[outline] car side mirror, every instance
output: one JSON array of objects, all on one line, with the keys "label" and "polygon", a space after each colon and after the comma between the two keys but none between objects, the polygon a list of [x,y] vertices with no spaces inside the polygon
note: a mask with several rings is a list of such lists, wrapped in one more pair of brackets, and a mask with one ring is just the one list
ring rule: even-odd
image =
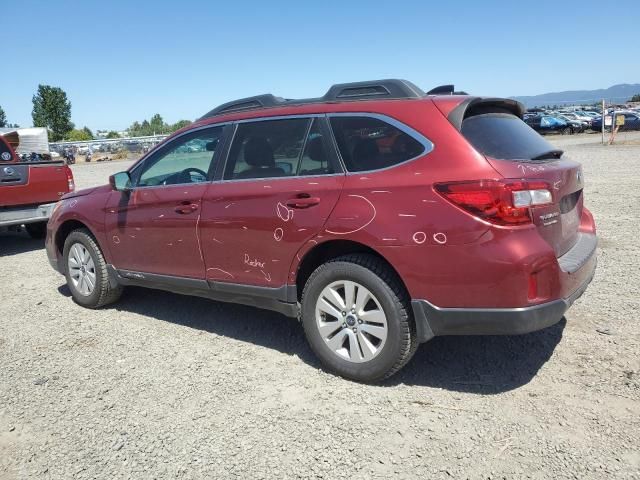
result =
[{"label": "car side mirror", "polygon": [[125,172],[119,172],[114,174],[109,177],[109,183],[114,191],[127,192],[131,191],[131,178],[128,172],[124,171]]}]

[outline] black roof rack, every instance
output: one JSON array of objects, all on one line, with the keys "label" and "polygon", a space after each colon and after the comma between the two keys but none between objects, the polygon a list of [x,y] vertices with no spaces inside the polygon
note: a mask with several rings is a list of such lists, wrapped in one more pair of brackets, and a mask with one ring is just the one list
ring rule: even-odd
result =
[{"label": "black roof rack", "polygon": [[[215,108],[200,118],[200,120],[222,114],[241,111],[288,105],[297,105],[313,103],[322,103],[338,101],[351,101],[377,99],[392,99],[421,98],[427,95],[446,93],[447,94],[453,93],[453,85],[438,87],[425,94],[420,88],[407,80],[395,79],[376,80],[339,84],[332,86],[324,96],[315,98],[303,99],[286,99],[267,94],[244,98],[225,103]],[[447,86],[447,91],[437,91]]]}]

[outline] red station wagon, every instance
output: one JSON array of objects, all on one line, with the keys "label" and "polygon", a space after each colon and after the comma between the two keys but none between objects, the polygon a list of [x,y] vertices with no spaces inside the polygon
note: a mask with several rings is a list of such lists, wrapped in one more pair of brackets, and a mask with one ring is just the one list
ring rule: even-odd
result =
[{"label": "red station wagon", "polygon": [[513,100],[456,94],[447,85],[426,93],[405,80],[385,80],[335,85],[321,98],[291,101],[265,94],[223,104],[163,142],[128,170],[111,176],[109,185],[69,193],[57,205],[48,225],[46,245],[50,263],[65,276],[76,303],[94,309],[116,301],[126,285],[136,285],[270,309],[300,319],[311,347],[329,370],[358,381],[376,381],[393,375],[409,361],[418,345],[438,335],[522,334],[554,325],[586,288],[595,272],[597,239],[593,217],[583,205],[583,170],[522,122],[523,105]]}]

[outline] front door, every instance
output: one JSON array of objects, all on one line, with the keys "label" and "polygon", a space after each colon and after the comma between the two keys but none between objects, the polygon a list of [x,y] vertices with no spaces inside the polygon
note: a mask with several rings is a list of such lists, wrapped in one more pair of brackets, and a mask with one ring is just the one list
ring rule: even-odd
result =
[{"label": "front door", "polygon": [[197,229],[201,211],[201,200],[213,175],[217,158],[216,151],[222,135],[223,126],[195,130],[179,136],[151,155],[131,171],[133,189],[129,192],[112,192],[107,204],[105,225],[109,246],[115,268],[133,271],[203,279],[204,267]]},{"label": "front door", "polygon": [[208,280],[277,288],[286,284],[291,263],[301,246],[320,232],[337,201],[345,178],[335,157],[331,154],[323,117],[301,118],[256,121],[239,123],[231,145],[222,181],[211,184],[204,196],[200,226],[202,247]]}]

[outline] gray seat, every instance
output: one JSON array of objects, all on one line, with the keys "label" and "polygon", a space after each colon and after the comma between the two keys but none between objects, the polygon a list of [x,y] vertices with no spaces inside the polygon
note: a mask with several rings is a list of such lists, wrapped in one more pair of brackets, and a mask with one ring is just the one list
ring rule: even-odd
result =
[{"label": "gray seat", "polygon": [[322,139],[322,137],[315,137],[309,141],[306,148],[306,152],[309,159],[320,164],[319,168],[302,170],[299,174],[306,175],[320,175],[329,173],[333,173],[330,168]]},{"label": "gray seat", "polygon": [[357,171],[364,171],[379,168],[380,158],[380,153],[377,142],[372,139],[360,139],[353,148],[351,162]]},{"label": "gray seat", "polygon": [[244,146],[244,159],[250,168],[234,175],[234,178],[241,179],[257,178],[276,177],[285,176],[284,170],[276,166],[274,157],[273,150],[267,139],[263,137],[249,137]]}]

